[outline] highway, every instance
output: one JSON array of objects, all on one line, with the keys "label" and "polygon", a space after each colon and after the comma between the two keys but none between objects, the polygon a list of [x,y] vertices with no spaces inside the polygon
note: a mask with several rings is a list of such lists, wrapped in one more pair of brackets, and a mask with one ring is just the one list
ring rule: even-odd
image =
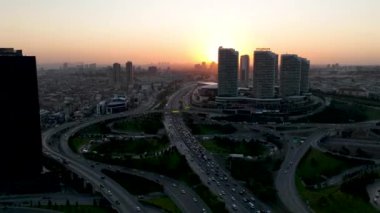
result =
[{"label": "highway", "polygon": [[[112,166],[105,164],[93,162],[88,160],[89,163],[91,163],[100,171],[104,169],[110,170],[116,172],[121,172],[141,177],[150,180],[159,184],[164,187],[164,192],[174,201],[181,211],[185,213],[200,212],[204,211],[211,212],[211,211],[204,201],[203,201],[195,191],[180,181],[171,178],[166,176],[146,171],[134,169],[127,168],[119,166]],[[182,190],[184,190],[184,194]]]},{"label": "highway", "polygon": [[297,167],[299,163],[302,158],[313,144],[317,142],[324,137],[329,134],[329,131],[325,129],[321,129],[307,138],[303,144],[299,145],[299,147],[288,148],[286,156],[279,170],[275,180],[275,185],[278,192],[278,195],[282,202],[287,208],[291,212],[304,213],[311,212],[311,210],[299,196],[295,183],[295,174]]},{"label": "highway", "polygon": [[182,88],[169,98],[168,103],[165,108],[166,112],[165,115],[164,124],[170,140],[177,148],[181,153],[185,155],[188,162],[193,171],[199,176],[202,181],[214,194],[218,195],[225,203],[227,209],[231,212],[248,212],[265,211],[270,212],[269,208],[258,200],[235,180],[230,175],[225,169],[219,166],[217,162],[210,153],[209,153],[199,144],[197,140],[190,132],[184,123],[179,113],[169,113],[179,111],[181,98],[188,96],[188,91],[191,90],[192,85]]},{"label": "highway", "polygon": [[[103,121],[124,117],[134,114],[139,114],[148,111],[154,103],[154,99],[152,96],[147,102],[135,109],[127,112],[97,117],[79,122],[66,123],[56,128],[48,130],[42,134],[42,139],[43,151],[47,156],[67,162],[66,167],[90,183],[107,199],[108,199],[115,209],[120,212],[145,212],[146,210],[140,205],[135,197],[131,195],[117,183],[109,179],[105,180],[101,180],[102,173],[91,168],[86,162],[86,160],[72,152],[68,145],[67,141],[71,135],[70,134],[80,129],[93,124]],[[49,142],[52,136],[70,128],[69,132],[62,135],[60,139],[60,150],[54,149]],[[100,187],[101,184],[105,187]]]},{"label": "highway", "polygon": [[[86,127],[102,121],[111,120],[128,116],[133,116],[149,112],[150,104],[143,104],[146,106],[129,112],[99,117],[82,122],[74,122],[64,124],[57,128],[46,131],[43,135],[44,153],[49,156],[60,160],[64,159],[67,163],[67,167],[74,172],[83,177],[89,182],[108,199],[119,212],[156,212],[151,209],[147,209],[140,205],[137,199],[117,183],[109,178],[104,178],[105,175],[100,171],[103,169],[110,169],[114,171],[120,171],[139,176],[153,181],[163,185],[165,192],[176,204],[180,208],[182,212],[188,213],[195,212],[212,212],[204,202],[193,190],[182,183],[173,179],[153,173],[103,164],[87,160],[72,151],[68,144],[69,138],[77,132]],[[58,144],[53,144],[48,142],[53,135],[68,129],[61,137]]]}]

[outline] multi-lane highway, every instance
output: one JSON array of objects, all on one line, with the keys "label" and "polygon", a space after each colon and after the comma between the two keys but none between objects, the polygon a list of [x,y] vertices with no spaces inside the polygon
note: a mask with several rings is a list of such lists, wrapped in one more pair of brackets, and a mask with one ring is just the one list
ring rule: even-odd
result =
[{"label": "multi-lane highway", "polygon": [[164,191],[177,205],[181,211],[185,213],[200,212],[212,212],[209,208],[205,203],[194,190],[186,185],[180,181],[171,178],[166,176],[146,171],[145,171],[117,166],[112,166],[105,164],[100,163],[92,162],[95,168],[96,168],[100,171],[104,169],[110,170],[116,172],[121,172],[141,177],[152,181],[162,185],[164,187]]},{"label": "multi-lane highway", "polygon": [[301,147],[288,148],[286,156],[282,164],[277,176],[275,180],[275,185],[278,192],[279,197],[288,210],[292,212],[303,213],[310,212],[309,208],[299,196],[295,184],[295,174],[297,166],[302,158],[305,154],[312,144],[317,142],[328,134],[328,132],[326,129],[322,129],[313,134],[306,139],[304,143],[299,146]]},{"label": "multi-lane highway", "polygon": [[[86,181],[90,183],[112,203],[114,208],[121,212],[155,212],[154,209],[147,209],[139,203],[136,197],[132,195],[117,183],[109,178],[104,178],[104,174],[102,173],[102,169],[108,169],[120,171],[139,176],[153,181],[163,185],[165,192],[176,204],[182,212],[212,212],[204,202],[193,190],[182,183],[173,179],[160,175],[144,171],[138,171],[134,169],[130,169],[98,163],[85,159],[71,150],[68,144],[69,138],[77,132],[90,125],[103,121],[146,113],[149,109],[153,102],[151,101],[136,109],[130,112],[104,116],[82,122],[78,122],[66,123],[57,128],[46,131],[43,135],[43,141],[44,153],[49,156],[65,162],[68,168],[85,179]],[[53,143],[50,139],[52,136],[61,132],[65,132],[60,138],[59,143]]]},{"label": "multi-lane highway", "polygon": [[187,96],[187,92],[191,90],[191,85],[183,88],[170,97],[165,109],[166,110],[164,123],[170,139],[180,152],[185,155],[188,162],[193,171],[199,176],[202,181],[214,194],[218,195],[225,203],[228,210],[232,212],[236,211],[239,212],[269,212],[269,208],[265,205],[254,198],[252,194],[231,177],[229,173],[224,168],[220,167],[212,155],[205,150],[191,133],[184,123],[179,113],[170,113],[171,111],[175,112],[180,109],[181,98]]},{"label": "multi-lane highway", "polygon": [[[304,141],[301,145],[291,144],[287,144],[288,146],[286,156],[276,177],[275,184],[279,197],[288,210],[292,212],[311,212],[311,210],[299,196],[297,190],[295,183],[295,173],[298,165],[300,161],[310,147],[319,148],[319,141],[326,136],[333,135],[335,134],[337,130],[341,130],[355,128],[370,128],[374,126],[378,121],[369,121],[365,122],[346,124],[310,124],[304,125],[318,129]],[[361,143],[360,145],[364,146],[369,145]],[[295,124],[289,126],[295,126]]]},{"label": "multi-lane highway", "polygon": [[[208,188],[221,199],[225,202],[228,211],[249,212],[270,212],[269,208],[258,200],[235,180],[230,175],[224,168],[219,166],[211,154],[201,146],[185,125],[181,116],[178,112],[187,102],[191,90],[195,84],[187,84],[170,97],[165,108],[164,124],[170,140],[186,158],[190,166]],[[98,117],[77,122],[67,123],[43,133],[43,148],[46,155],[66,162],[67,167],[90,183],[108,199],[119,212],[154,212],[154,210],[142,207],[137,199],[117,183],[108,178],[104,179],[101,169],[109,168],[105,165],[92,168],[93,162],[86,160],[79,155],[72,152],[67,143],[69,137],[81,129],[99,122],[145,113],[154,105],[154,97],[152,97],[139,108],[129,112]],[[288,149],[286,157],[276,178],[275,184],[281,200],[291,212],[310,212],[309,207],[299,198],[295,184],[295,173],[297,165],[310,146],[315,144],[329,132],[328,129],[340,130],[346,128],[352,128],[373,126],[379,121],[373,121],[356,124],[303,124],[307,127],[319,129],[298,147],[294,145],[293,149]],[[199,212],[210,211],[206,205],[193,190],[172,179],[152,173],[130,170],[118,167],[117,170],[141,176],[163,185],[166,192],[174,201],[183,212]],[[252,125],[251,128],[283,138],[288,138],[273,129],[274,125],[269,128],[258,125]],[[58,144],[51,144],[52,135],[66,131],[61,137]]]},{"label": "multi-lane highway", "polygon": [[[110,201],[114,208],[120,212],[144,212],[145,210],[138,202],[136,198],[130,194],[117,183],[110,179],[104,180],[101,178],[104,174],[90,167],[86,160],[72,152],[68,145],[67,141],[72,134],[80,129],[93,124],[104,121],[128,116],[132,114],[139,114],[145,112],[150,109],[154,102],[154,97],[151,97],[149,100],[139,107],[134,110],[124,113],[108,115],[85,120],[80,122],[73,122],[64,124],[54,129],[51,129],[43,133],[42,137],[43,141],[43,152],[47,155],[56,159],[66,162],[66,167],[93,185],[95,189],[102,193],[106,199]],[[52,146],[51,139],[53,135],[64,131],[69,129],[69,131],[61,136],[58,150],[56,146]]]}]

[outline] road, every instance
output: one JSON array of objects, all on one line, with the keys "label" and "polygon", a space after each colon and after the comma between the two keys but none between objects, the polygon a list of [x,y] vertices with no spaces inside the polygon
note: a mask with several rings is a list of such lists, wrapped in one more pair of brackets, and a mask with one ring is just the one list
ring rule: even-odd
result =
[{"label": "road", "polygon": [[39,203],[42,205],[47,205],[49,201],[50,201],[59,205],[65,205],[68,199],[71,205],[75,205],[73,204],[77,203],[80,205],[93,205],[93,201],[102,198],[99,196],[90,195],[76,194],[53,193],[49,193],[51,194],[41,194],[19,195],[14,195],[0,196],[0,203],[9,203],[21,205],[27,205],[29,206],[31,201],[35,206]]},{"label": "road", "polygon": [[231,212],[251,212],[261,210],[269,211],[269,208],[258,200],[235,180],[230,175],[225,169],[219,166],[217,162],[210,153],[202,147],[194,136],[190,132],[184,123],[180,114],[178,113],[168,113],[178,111],[180,108],[180,102],[184,102],[181,97],[188,97],[188,93],[191,89],[192,85],[182,88],[169,98],[168,103],[165,107],[166,112],[165,115],[164,124],[170,140],[177,148],[181,154],[184,154],[192,170],[199,176],[202,181],[214,194],[218,195],[225,203],[227,209]]},{"label": "road", "polygon": [[[159,184],[164,187],[164,191],[176,204],[182,212],[187,213],[197,212],[201,212],[205,210],[207,212],[211,212],[211,211],[204,201],[203,201],[195,191],[180,181],[171,178],[166,176],[146,171],[134,169],[127,168],[119,166],[112,166],[105,164],[93,162],[88,160],[88,162],[95,166],[100,172],[103,168],[109,170],[116,172],[121,172],[141,177],[150,180]],[[185,193],[182,192],[184,189]]]},{"label": "road", "polygon": [[[72,133],[80,129],[93,124],[103,121],[124,117],[134,114],[140,114],[149,110],[154,103],[154,97],[151,97],[148,101],[134,110],[122,113],[103,116],[84,120],[80,122],[76,122],[66,123],[54,129],[50,129],[42,134],[43,153],[51,157],[67,162],[67,168],[80,176],[90,183],[112,204],[114,208],[120,212],[143,212],[148,211],[140,205],[135,197],[131,195],[117,183],[109,179],[105,180],[101,180],[102,173],[91,168],[84,159],[72,152],[67,143],[70,136],[70,132]],[[70,128],[69,133],[65,133],[60,139],[60,150],[54,149],[49,142],[52,136]],[[101,183],[104,187],[100,187]],[[119,206],[116,202],[120,203]]]},{"label": "road", "polygon": [[293,148],[288,148],[286,156],[279,170],[275,180],[275,185],[278,192],[279,197],[284,205],[285,205],[290,212],[304,213],[311,212],[310,208],[309,208],[299,196],[295,183],[295,173],[298,165],[300,161],[312,145],[313,143],[317,143],[320,139],[326,136],[330,132],[325,129],[321,129],[310,136],[305,140],[305,142],[298,147],[293,146]]},{"label": "road", "polygon": [[[117,170],[142,177],[159,183],[163,185],[165,192],[176,204],[180,208],[182,212],[212,212],[209,208],[199,196],[190,188],[180,182],[170,178],[160,175],[144,171],[140,171],[120,167],[101,164],[88,160],[73,152],[68,145],[68,139],[78,131],[90,125],[103,121],[129,116],[140,115],[148,112],[148,107],[142,107],[140,109],[125,113],[100,117],[80,123],[77,122],[65,124],[59,128],[44,133],[44,144],[48,147],[43,151],[48,155],[60,159],[64,159],[68,163],[68,167],[76,173],[85,178],[112,203],[119,212],[131,212],[136,211],[137,205],[141,211],[151,212],[151,209],[148,210],[139,204],[136,198],[125,190],[117,183],[108,178],[106,179],[101,179],[104,174],[100,171],[103,169],[113,168],[113,170]],[[57,149],[53,151],[51,144],[48,143],[49,138],[56,133],[66,129],[70,129],[61,136],[59,144],[55,144]],[[115,204],[118,200],[119,205]],[[144,104],[148,106],[150,104]]]}]

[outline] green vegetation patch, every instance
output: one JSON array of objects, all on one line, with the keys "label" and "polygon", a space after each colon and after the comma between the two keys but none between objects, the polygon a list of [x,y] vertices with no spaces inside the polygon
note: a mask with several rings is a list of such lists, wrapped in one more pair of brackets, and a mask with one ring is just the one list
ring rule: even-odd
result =
[{"label": "green vegetation patch", "polygon": [[80,136],[74,136],[69,139],[69,146],[74,152],[78,153],[80,149],[83,145],[88,144],[90,140],[89,138],[85,138]]},{"label": "green vegetation patch", "polygon": [[49,206],[41,206],[36,208],[50,209],[66,213],[105,213],[116,212],[116,211],[110,208],[106,208],[102,207],[85,205],[53,205]]},{"label": "green vegetation patch", "polygon": [[380,119],[380,110],[365,106],[353,103],[349,104],[350,103],[341,102],[337,100],[333,100],[329,106],[325,110],[321,112],[311,116],[305,119],[299,120],[302,122],[326,123],[341,123],[358,122],[368,120],[373,120]]},{"label": "green vegetation patch", "polygon": [[198,135],[217,134],[231,134],[236,132],[237,130],[233,125],[229,124],[222,125],[220,124],[195,124],[191,114],[185,113],[183,115],[184,120],[186,124],[191,130],[192,133]]},{"label": "green vegetation patch", "polygon": [[368,161],[362,161],[350,159],[346,159],[341,157],[334,156],[330,154],[319,151],[315,149],[310,149],[306,154],[301,161],[297,170],[297,175],[302,178],[303,181],[308,185],[316,184],[321,182],[325,180],[324,176],[325,177],[331,177],[339,174],[344,171],[353,167],[371,163]]},{"label": "green vegetation patch", "polygon": [[226,212],[223,202],[218,199],[207,187],[202,184],[198,176],[192,171],[187,162],[184,156],[179,153],[175,147],[174,147],[164,152],[161,156],[150,157],[141,159],[113,159],[109,156],[106,155],[102,157],[101,156],[90,153],[85,154],[86,157],[97,161],[125,166],[130,168],[134,168],[154,172],[159,174],[163,174],[172,178],[185,182],[189,186],[195,189],[198,194],[206,203],[210,208],[214,212]]},{"label": "green vegetation patch", "polygon": [[[323,189],[314,190],[305,188],[301,182],[300,178],[296,178],[296,184],[298,191],[303,199],[308,203],[315,212],[334,213],[338,212],[353,213],[361,212],[372,213],[378,212],[368,201],[358,196],[342,192],[339,186],[331,187]],[[365,189],[365,185],[361,185],[359,186]]]},{"label": "green vegetation patch", "polygon": [[236,158],[230,158],[230,170],[233,177],[246,182],[248,188],[257,196],[264,201],[268,202],[272,202],[277,199],[276,195],[276,191],[274,185],[274,176],[273,172],[277,170],[281,164],[281,160],[275,160],[268,158],[259,161],[255,161]]},{"label": "green vegetation patch", "polygon": [[277,129],[275,130],[280,131],[285,131],[298,130],[302,130],[311,129],[311,127],[299,126],[295,127],[289,126],[280,126],[275,128]]},{"label": "green vegetation patch", "polygon": [[151,113],[149,114],[137,117],[129,118],[120,121],[116,121],[113,126],[116,130],[130,132],[143,132],[147,134],[156,134],[160,129],[164,128],[164,127],[161,121],[162,119],[162,114],[160,113]]},{"label": "green vegetation patch", "polygon": [[248,155],[253,156],[264,154],[268,149],[266,146],[256,141],[252,140],[248,142],[243,140],[244,141],[238,141],[232,140],[228,138],[215,137],[215,138],[208,140],[203,141],[202,144],[207,150],[214,153],[223,154],[229,154],[231,153]]},{"label": "green vegetation patch", "polygon": [[105,134],[110,133],[109,129],[106,122],[101,122],[93,125],[91,125],[85,128],[80,131],[80,134]]},{"label": "green vegetation patch", "polygon": [[85,156],[86,157],[93,160],[110,164],[114,164],[124,166],[130,168],[134,168],[153,172],[166,175],[176,179],[181,180],[191,185],[199,183],[200,181],[197,175],[193,173],[191,169],[188,165],[186,160],[184,156],[179,153],[173,146],[172,148],[164,151],[161,155],[157,156],[153,156],[140,159],[129,158],[119,159],[113,159],[111,155],[107,155],[101,156],[97,154],[90,153],[86,153]]},{"label": "green vegetation patch", "polygon": [[153,153],[161,150],[165,148],[169,145],[168,137],[164,136],[162,137],[140,138],[136,139],[120,140],[115,140],[113,139],[109,142],[100,144],[92,148],[92,151],[95,151],[100,154],[112,155],[113,154],[134,154]]},{"label": "green vegetation patch", "polygon": [[208,188],[202,184],[200,184],[193,187],[193,188],[196,192],[202,199],[210,208],[213,212],[219,212],[223,213],[224,212],[229,212],[225,209],[225,205],[224,202],[220,200],[217,196],[210,192]]},{"label": "green vegetation patch", "polygon": [[154,206],[164,210],[167,212],[172,213],[181,213],[180,209],[179,209],[173,201],[167,196],[159,196],[161,197],[150,198],[152,199],[142,200],[141,202],[146,204]]},{"label": "green vegetation patch", "polygon": [[154,192],[163,192],[163,187],[159,184],[141,177],[120,172],[115,172],[108,170],[102,170],[103,173],[117,182],[124,188],[129,192],[134,195],[138,195],[147,194]]}]

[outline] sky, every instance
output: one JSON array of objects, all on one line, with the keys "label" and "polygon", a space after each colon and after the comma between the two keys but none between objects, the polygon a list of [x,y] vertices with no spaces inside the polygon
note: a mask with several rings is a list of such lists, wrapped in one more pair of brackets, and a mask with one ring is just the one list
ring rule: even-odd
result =
[{"label": "sky", "polygon": [[203,61],[217,61],[217,50],[219,46],[234,48],[239,51],[240,55],[247,54],[251,56],[256,48],[269,48],[279,54],[290,53],[309,58],[312,64],[327,64],[331,63],[350,64],[380,64],[380,0],[233,0],[33,0],[2,0],[0,4],[0,46],[23,49],[24,54],[37,56],[38,63],[51,63],[76,62],[110,64],[114,62],[124,62],[128,60],[142,64],[163,62],[176,63],[197,63]]}]

